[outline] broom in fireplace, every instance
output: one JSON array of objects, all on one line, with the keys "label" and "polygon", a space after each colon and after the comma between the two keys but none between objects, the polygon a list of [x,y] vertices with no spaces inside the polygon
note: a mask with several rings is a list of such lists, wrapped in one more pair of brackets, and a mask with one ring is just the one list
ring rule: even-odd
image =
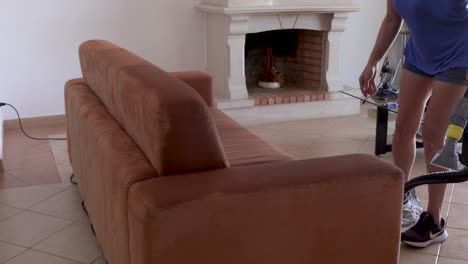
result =
[{"label": "broom in fireplace", "polygon": [[259,87],[263,88],[274,89],[280,88],[284,83],[284,79],[281,73],[277,71],[274,65],[273,49],[271,48],[267,48],[267,51],[265,65],[263,70],[259,77],[258,83],[257,83]]}]

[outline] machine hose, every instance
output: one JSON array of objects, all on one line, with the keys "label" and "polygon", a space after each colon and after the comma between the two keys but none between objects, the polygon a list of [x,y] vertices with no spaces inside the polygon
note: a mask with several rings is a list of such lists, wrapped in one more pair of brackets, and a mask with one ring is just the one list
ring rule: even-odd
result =
[{"label": "machine hose", "polygon": [[458,183],[468,181],[468,169],[464,168],[463,170],[459,171],[448,171],[432,173],[417,177],[406,182],[404,186],[404,193],[406,194],[416,187],[423,185],[432,184],[441,184]]}]

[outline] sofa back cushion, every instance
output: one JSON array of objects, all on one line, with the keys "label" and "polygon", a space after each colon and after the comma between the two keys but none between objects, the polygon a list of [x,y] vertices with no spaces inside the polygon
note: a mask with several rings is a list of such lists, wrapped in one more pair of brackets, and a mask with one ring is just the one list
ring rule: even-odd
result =
[{"label": "sofa back cushion", "polygon": [[83,43],[80,47],[79,52],[82,71],[84,80],[99,98],[111,114],[121,125],[132,138],[145,154],[150,162],[160,175],[170,175],[224,168],[229,166],[217,131],[206,104],[196,91],[180,80],[171,76],[166,72],[145,60],[132,53],[109,42],[100,40],[93,40]]}]

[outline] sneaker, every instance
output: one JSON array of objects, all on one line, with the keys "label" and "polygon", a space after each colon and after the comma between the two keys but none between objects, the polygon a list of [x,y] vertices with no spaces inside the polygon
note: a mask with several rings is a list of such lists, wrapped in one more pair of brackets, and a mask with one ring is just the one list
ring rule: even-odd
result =
[{"label": "sneaker", "polygon": [[411,205],[418,210],[419,214],[420,214],[423,212],[422,205],[419,199],[416,194],[416,190],[414,188],[404,195],[404,204],[410,202]]},{"label": "sneaker", "polygon": [[402,231],[403,232],[407,230],[413,226],[417,223],[423,210],[422,206],[416,194],[414,189],[411,190],[411,191],[405,194],[404,199],[402,217],[401,223]]},{"label": "sneaker", "polygon": [[408,230],[402,233],[401,241],[406,244],[415,247],[423,248],[435,243],[443,242],[448,238],[448,234],[445,228],[445,220],[441,218],[441,224],[437,225],[434,221],[433,216],[427,212],[423,212],[417,224]]}]

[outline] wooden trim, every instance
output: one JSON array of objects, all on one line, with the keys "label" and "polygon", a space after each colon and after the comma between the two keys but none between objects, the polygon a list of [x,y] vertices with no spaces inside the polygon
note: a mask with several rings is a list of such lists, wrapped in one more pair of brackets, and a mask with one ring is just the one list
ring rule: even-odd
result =
[{"label": "wooden trim", "polygon": [[[65,125],[66,123],[66,118],[64,114],[62,115],[56,115],[39,117],[23,118],[21,120],[22,124],[24,128],[29,128],[41,126],[58,125]],[[5,120],[4,123],[4,130],[9,129],[19,129],[19,123],[17,119],[14,119],[10,120]]]}]

